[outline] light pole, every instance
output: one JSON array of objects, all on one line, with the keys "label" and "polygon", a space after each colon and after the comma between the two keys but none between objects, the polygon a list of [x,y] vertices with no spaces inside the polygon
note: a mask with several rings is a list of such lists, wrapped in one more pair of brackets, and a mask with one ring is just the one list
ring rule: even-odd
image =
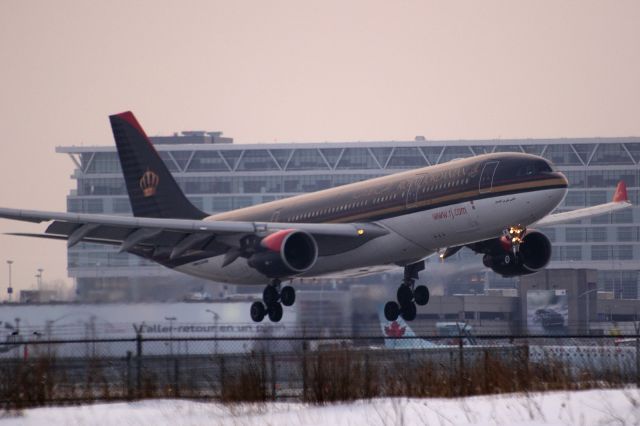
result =
[{"label": "light pole", "polygon": [[173,322],[177,319],[174,315],[174,317],[165,317],[165,320],[169,321],[170,325],[170,329],[169,330],[170,334],[169,338],[170,340],[170,354],[173,358],[173,338],[172,334],[173,330]]},{"label": "light pole", "polygon": [[37,277],[37,281],[38,291],[41,292],[42,290],[42,280],[44,268],[39,268],[38,270],[37,268],[38,274],[35,276]]},{"label": "light pole", "polygon": [[[586,299],[586,330],[588,335],[590,335],[590,301],[588,296]],[[577,298],[578,299],[591,293],[599,291],[596,287],[595,289],[589,290],[578,295]]]},{"label": "light pole", "polygon": [[215,338],[214,350],[217,355],[218,351],[218,325],[219,315],[215,312],[209,309],[206,309],[206,312],[211,313],[213,318],[214,324],[214,340]]},{"label": "light pole", "polygon": [[8,293],[8,301],[11,302],[12,300],[12,295],[13,291],[12,286],[12,268],[13,260],[7,260],[9,276],[9,283],[7,291]]}]

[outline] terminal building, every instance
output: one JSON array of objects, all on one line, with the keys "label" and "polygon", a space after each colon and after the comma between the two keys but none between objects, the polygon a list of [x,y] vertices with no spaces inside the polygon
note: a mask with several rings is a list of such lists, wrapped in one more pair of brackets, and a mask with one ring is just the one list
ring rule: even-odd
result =
[{"label": "terminal building", "polygon": [[[193,132],[151,138],[159,153],[191,201],[204,211],[216,213],[402,171],[485,153],[511,151],[540,155],[552,161],[570,180],[570,189],[558,212],[609,202],[620,178],[626,182],[629,196],[635,207],[619,212],[542,230],[553,243],[553,255],[549,269],[597,269],[596,287],[616,299],[638,299],[640,260],[640,209],[638,205],[639,192],[640,138],[521,139],[515,140],[460,140],[432,141],[420,136],[410,141],[235,144],[219,132]],[[243,290],[204,281],[174,272],[131,255],[118,253],[117,248],[90,244],[79,244],[68,250],[68,272],[76,282],[78,299],[85,302],[104,301],[169,301],[189,297],[218,299]],[[68,196],[68,212],[130,214],[130,207],[115,147],[109,146],[69,146],[56,148],[58,153],[67,154],[76,165],[72,177],[77,184]],[[426,283],[442,274],[443,287],[440,293],[432,290],[432,295],[475,294],[506,294],[518,288],[521,278],[505,279],[483,268],[481,259],[468,250],[463,250],[453,258],[447,260],[450,272],[436,261],[430,261],[423,275]],[[395,280],[392,275],[367,279],[379,282]],[[326,288],[338,288],[345,283],[326,283]]]}]

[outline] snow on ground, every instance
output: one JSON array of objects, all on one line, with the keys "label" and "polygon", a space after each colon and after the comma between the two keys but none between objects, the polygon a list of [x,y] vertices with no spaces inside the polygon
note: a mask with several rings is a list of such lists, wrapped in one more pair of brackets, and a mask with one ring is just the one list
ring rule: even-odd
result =
[{"label": "snow on ground", "polygon": [[0,418],[0,426],[11,425],[143,425],[252,425],[369,425],[549,425],[640,425],[640,390],[636,389],[618,390],[596,390],[575,392],[559,392],[499,395],[453,399],[411,399],[401,398],[381,399],[323,406],[316,406],[298,403],[282,403],[223,405],[218,403],[181,400],[150,400],[127,403],[98,404],[69,407],[51,407],[25,410],[19,413],[3,413]]}]

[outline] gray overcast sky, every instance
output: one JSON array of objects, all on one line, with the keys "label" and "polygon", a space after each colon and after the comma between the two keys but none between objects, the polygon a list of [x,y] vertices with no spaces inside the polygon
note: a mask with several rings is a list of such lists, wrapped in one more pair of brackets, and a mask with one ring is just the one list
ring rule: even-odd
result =
[{"label": "gray overcast sky", "polygon": [[[365,0],[306,2],[297,0],[265,1],[1,1],[0,9],[0,206],[64,210],[74,164],[65,156],[53,153],[56,145],[112,145],[107,115],[131,108],[151,135],[191,129],[220,130],[240,143],[286,141],[403,140],[420,134],[432,139],[475,138],[613,136],[640,136],[640,1],[379,1]],[[64,243],[0,236],[0,300],[5,297],[7,259],[14,259],[14,287],[26,288],[34,284],[37,267],[45,268],[45,279],[66,278],[66,251]],[[0,232],[43,230],[43,226],[0,220]]]}]

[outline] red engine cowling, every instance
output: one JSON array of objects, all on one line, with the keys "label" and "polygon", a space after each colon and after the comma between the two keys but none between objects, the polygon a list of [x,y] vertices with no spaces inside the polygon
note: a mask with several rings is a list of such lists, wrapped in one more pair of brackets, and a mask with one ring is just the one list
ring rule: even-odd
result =
[{"label": "red engine cowling", "polygon": [[507,238],[503,237],[481,243],[483,246],[481,251],[485,253],[483,260],[484,265],[490,268],[495,272],[505,277],[519,276],[534,273],[545,267],[550,261],[552,250],[552,246],[549,240],[543,233],[533,230],[527,231],[519,248],[517,256],[513,252],[511,244]]},{"label": "red engine cowling", "polygon": [[315,239],[308,233],[303,231],[292,229],[278,231],[263,238],[259,242],[256,251],[248,260],[248,264],[270,278],[280,278],[290,276],[294,276],[307,271],[315,264],[318,256],[318,249]]}]

